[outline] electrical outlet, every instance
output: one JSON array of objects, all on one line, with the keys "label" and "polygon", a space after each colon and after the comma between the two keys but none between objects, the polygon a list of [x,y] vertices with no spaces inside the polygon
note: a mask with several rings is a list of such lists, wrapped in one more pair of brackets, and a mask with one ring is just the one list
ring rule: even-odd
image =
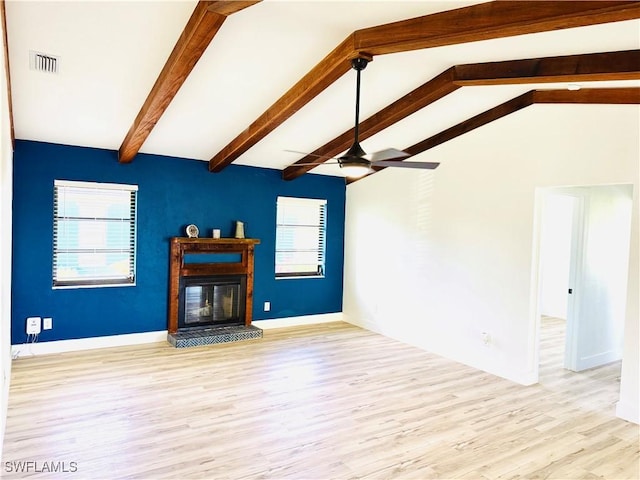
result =
[{"label": "electrical outlet", "polygon": [[485,346],[489,346],[491,343],[492,339],[490,334],[486,332],[482,332],[481,334],[481,338]]},{"label": "electrical outlet", "polygon": [[46,317],[44,318],[43,319],[43,330],[48,330],[52,329],[52,318],[50,317]]},{"label": "electrical outlet", "polygon": [[33,334],[38,335],[41,331],[41,317],[28,317],[27,320],[26,333],[29,334]]},{"label": "electrical outlet", "polygon": [[271,306],[269,301],[265,301],[267,302],[264,302],[264,310],[265,312],[269,312]]}]

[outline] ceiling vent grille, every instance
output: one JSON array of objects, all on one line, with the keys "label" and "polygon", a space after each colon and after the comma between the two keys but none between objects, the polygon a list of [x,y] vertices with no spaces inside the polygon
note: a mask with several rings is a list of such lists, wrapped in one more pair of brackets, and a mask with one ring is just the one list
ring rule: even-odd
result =
[{"label": "ceiling vent grille", "polygon": [[30,69],[32,70],[50,73],[57,74],[59,69],[59,57],[39,52],[30,51]]}]

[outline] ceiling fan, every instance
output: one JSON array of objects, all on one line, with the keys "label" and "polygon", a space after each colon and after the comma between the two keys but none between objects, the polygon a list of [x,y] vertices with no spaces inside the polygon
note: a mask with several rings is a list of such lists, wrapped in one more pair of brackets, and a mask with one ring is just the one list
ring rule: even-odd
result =
[{"label": "ceiling fan", "polygon": [[[351,63],[352,67],[357,72],[356,85],[356,94],[354,140],[352,145],[342,157],[325,157],[320,155],[306,154],[323,158],[334,159],[336,162],[325,162],[325,164],[338,164],[347,177],[360,177],[370,172],[373,167],[395,167],[425,169],[435,169],[440,163],[426,162],[405,162],[400,160],[410,156],[410,154],[394,148],[387,149],[370,154],[366,154],[359,143],[359,112],[361,71],[365,69],[368,63],[368,59],[359,57],[352,59]],[[298,163],[295,165],[318,165],[314,163],[302,164]],[[286,150],[295,153],[305,153],[290,150]]]}]

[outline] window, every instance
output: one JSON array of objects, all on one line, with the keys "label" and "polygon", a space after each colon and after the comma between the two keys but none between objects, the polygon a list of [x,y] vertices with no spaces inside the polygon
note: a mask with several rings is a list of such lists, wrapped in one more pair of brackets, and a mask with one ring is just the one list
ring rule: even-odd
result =
[{"label": "window", "polygon": [[53,287],[115,285],[135,285],[136,209],[137,186],[55,180],[54,185],[53,267]]},{"label": "window", "polygon": [[324,264],[326,229],[326,200],[278,197],[277,204],[276,251],[275,271],[276,277],[324,276]]}]

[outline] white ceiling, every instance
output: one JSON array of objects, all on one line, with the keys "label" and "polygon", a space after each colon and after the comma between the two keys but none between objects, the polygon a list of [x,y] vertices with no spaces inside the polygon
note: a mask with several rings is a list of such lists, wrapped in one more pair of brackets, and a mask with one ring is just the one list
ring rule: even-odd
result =
[{"label": "white ceiling", "polygon": [[[195,6],[195,1],[62,1],[6,1],[15,137],[24,139],[118,150]],[[473,1],[331,1],[268,0],[229,16],[142,147],[141,152],[205,160],[213,157],[354,30],[478,3]],[[636,20],[380,56],[376,56],[362,75],[361,120],[455,64],[634,49],[640,48],[640,20]],[[282,169],[302,157],[284,150],[312,151],[353,126],[355,88],[355,72],[350,71],[235,162],[239,164]],[[403,148],[531,89],[537,85],[465,87],[361,143],[364,149],[370,152],[390,147]],[[60,56],[60,71],[57,75],[29,70],[29,50]],[[314,168],[313,173],[341,175],[336,166]],[[597,83],[608,86],[640,86],[638,81]],[[567,87],[563,85],[543,84],[538,88]],[[413,159],[432,161],[424,153]]]}]

